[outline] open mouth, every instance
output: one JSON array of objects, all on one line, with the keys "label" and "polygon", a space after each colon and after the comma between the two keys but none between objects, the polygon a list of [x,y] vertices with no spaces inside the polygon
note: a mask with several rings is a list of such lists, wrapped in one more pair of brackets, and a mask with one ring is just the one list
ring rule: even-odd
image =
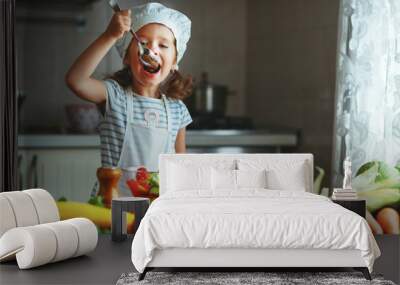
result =
[{"label": "open mouth", "polygon": [[139,55],[140,62],[142,63],[144,70],[150,73],[154,74],[158,72],[160,70],[161,66],[161,65],[156,58],[155,58],[148,53],[146,53],[141,56]]},{"label": "open mouth", "polygon": [[143,64],[141,65],[143,65],[143,69],[148,72],[154,74],[158,72],[160,70],[161,66],[162,65],[159,65],[156,67],[151,66]]}]

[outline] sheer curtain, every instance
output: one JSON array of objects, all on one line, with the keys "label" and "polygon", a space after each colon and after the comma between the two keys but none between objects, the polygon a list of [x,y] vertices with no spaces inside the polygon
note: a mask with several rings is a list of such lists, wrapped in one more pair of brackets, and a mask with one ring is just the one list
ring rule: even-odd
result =
[{"label": "sheer curtain", "polygon": [[390,166],[400,165],[400,0],[342,0],[340,7],[339,31],[338,44],[335,125],[332,186],[336,187],[341,186],[343,175],[342,164],[345,157],[349,156],[352,161],[353,176],[361,165],[372,160],[378,160],[386,162]]},{"label": "sheer curtain", "polygon": [[0,192],[5,191],[14,191],[18,189],[17,160],[17,108],[16,85],[16,73],[15,24],[15,0],[1,0],[0,3]]}]

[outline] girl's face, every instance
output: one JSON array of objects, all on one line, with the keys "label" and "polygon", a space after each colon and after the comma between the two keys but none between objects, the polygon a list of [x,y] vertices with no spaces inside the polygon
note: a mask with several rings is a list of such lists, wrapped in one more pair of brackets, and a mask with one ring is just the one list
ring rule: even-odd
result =
[{"label": "girl's face", "polygon": [[134,85],[138,84],[144,87],[151,87],[158,86],[166,79],[176,62],[176,54],[175,39],[171,30],[165,26],[160,24],[153,23],[143,26],[137,33],[137,34],[142,43],[146,43],[147,47],[153,51],[160,59],[161,69],[156,73],[150,73],[144,70],[142,65],[139,60],[137,43],[136,39],[133,39],[128,49],[127,55],[124,59],[124,64],[129,65],[133,75]]}]

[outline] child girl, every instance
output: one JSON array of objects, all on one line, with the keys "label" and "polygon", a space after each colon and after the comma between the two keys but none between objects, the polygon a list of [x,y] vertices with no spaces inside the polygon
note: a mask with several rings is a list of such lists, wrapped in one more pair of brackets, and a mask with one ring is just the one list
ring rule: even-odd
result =
[{"label": "child girl", "polygon": [[[185,128],[192,120],[187,108],[181,100],[188,96],[191,92],[192,82],[190,77],[184,78],[178,71],[178,64],[184,53],[190,36],[191,22],[188,17],[178,11],[166,7],[158,3],[151,3],[115,13],[112,18],[105,32],[98,37],[78,58],[67,73],[66,78],[67,85],[76,95],[85,100],[98,104],[104,116],[100,128],[101,150],[102,167],[120,167],[123,172],[119,187],[121,196],[131,195],[125,181],[132,178],[132,171],[144,166],[150,171],[158,171],[158,156],[162,153],[185,153]],[[94,71],[102,59],[114,44],[123,59],[124,68],[103,81],[91,77]],[[129,33],[130,29],[134,30],[143,45],[150,49],[159,60],[161,68],[155,73],[148,72],[144,67],[139,59],[138,41]]]}]

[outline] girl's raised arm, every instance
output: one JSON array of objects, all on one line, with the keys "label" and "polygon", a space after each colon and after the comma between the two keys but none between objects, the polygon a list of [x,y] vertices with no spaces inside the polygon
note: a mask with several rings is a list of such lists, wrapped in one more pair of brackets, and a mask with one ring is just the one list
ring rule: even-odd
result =
[{"label": "girl's raised arm", "polygon": [[106,89],[104,83],[101,81],[91,77],[100,62],[117,40],[130,30],[131,26],[130,10],[123,10],[125,11],[116,12],[113,16],[105,32],[98,37],[77,59],[73,64],[67,73],[65,78],[67,86],[79,97],[83,99],[97,104],[106,101]]}]

